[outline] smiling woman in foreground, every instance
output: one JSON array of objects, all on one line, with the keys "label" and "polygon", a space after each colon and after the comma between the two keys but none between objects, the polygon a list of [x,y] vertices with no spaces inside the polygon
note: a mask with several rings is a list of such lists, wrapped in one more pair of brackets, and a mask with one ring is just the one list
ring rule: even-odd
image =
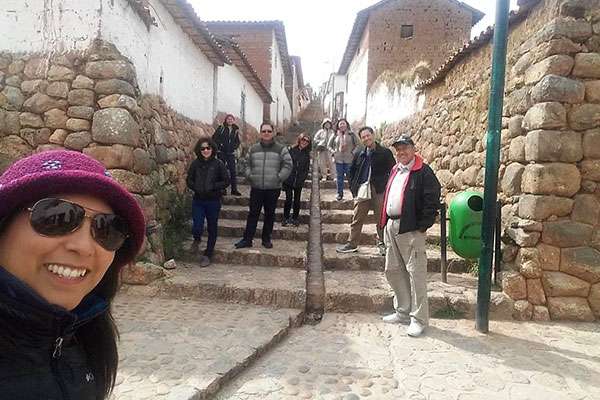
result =
[{"label": "smiling woman in foreground", "polygon": [[58,399],[98,400],[107,398],[114,385],[118,360],[116,342],[117,332],[109,309],[117,290],[120,269],[135,258],[143,243],[145,226],[142,211],[131,194],[115,181],[100,163],[80,153],[60,150],[40,153],[21,160],[12,165],[0,178],[0,327],[0,392],[4,398],[27,400],[47,398]]}]

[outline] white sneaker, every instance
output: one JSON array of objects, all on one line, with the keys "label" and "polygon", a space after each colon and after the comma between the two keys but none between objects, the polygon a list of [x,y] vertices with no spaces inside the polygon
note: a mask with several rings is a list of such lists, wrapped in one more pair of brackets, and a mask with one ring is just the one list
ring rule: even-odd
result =
[{"label": "white sneaker", "polygon": [[417,337],[421,335],[424,331],[425,330],[425,326],[415,318],[411,317],[410,325],[407,329],[407,335],[413,337]]},{"label": "white sneaker", "polygon": [[411,321],[410,320],[409,316],[403,313],[395,312],[395,313],[385,316],[381,319],[386,323],[395,324],[407,324]]}]

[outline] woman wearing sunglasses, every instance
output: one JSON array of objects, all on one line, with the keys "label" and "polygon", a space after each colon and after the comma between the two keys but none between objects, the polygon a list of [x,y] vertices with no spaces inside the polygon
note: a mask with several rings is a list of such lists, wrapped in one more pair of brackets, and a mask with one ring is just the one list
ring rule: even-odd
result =
[{"label": "woman wearing sunglasses", "polygon": [[1,398],[26,400],[49,399],[70,399],[97,400],[107,398],[114,385],[118,361],[116,342],[117,335],[110,308],[117,290],[120,269],[133,260],[141,248],[145,233],[144,216],[134,197],[114,180],[100,163],[80,153],[60,150],[39,153],[16,162],[0,176],[0,389]]},{"label": "woman wearing sunglasses", "polygon": [[224,163],[216,157],[215,144],[211,138],[205,137],[198,140],[194,150],[198,158],[191,163],[187,176],[187,185],[194,193],[192,208],[193,225],[192,232],[194,239],[192,246],[192,251],[197,252],[200,244],[204,226],[204,221],[206,218],[208,236],[206,249],[199,261],[200,268],[209,266],[213,255],[217,238],[218,222],[222,197],[230,183],[230,177]]},{"label": "woman wearing sunglasses", "polygon": [[[309,136],[302,132],[298,137],[295,145],[290,148],[289,152],[293,162],[293,166],[291,174],[283,184],[283,188],[286,195],[284,206],[284,213],[282,226],[292,225],[299,226],[299,218],[301,195],[302,189],[309,172],[310,161],[311,141]],[[290,212],[292,209],[292,201],[293,203],[293,217],[290,219]]]}]

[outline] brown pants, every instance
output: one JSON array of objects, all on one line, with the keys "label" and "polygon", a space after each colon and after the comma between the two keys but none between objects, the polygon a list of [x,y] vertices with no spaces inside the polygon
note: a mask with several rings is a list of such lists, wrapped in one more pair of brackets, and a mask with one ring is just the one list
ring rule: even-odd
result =
[{"label": "brown pants", "polygon": [[[384,194],[376,194],[373,186],[371,184],[371,199],[369,200],[354,201],[353,216],[350,226],[350,233],[348,242],[353,246],[357,246],[362,230],[363,225],[370,210],[373,210],[376,220],[376,224],[378,224],[381,217],[381,211]],[[383,243],[383,230],[377,225],[377,229],[378,241]]]},{"label": "brown pants", "polygon": [[407,314],[415,318],[424,325],[428,325],[429,313],[427,290],[427,258],[425,245],[426,239],[426,234],[419,231],[414,231],[398,234],[400,220],[389,220],[386,225],[384,234],[386,247],[385,272],[387,280],[394,292],[394,306],[397,312]]}]

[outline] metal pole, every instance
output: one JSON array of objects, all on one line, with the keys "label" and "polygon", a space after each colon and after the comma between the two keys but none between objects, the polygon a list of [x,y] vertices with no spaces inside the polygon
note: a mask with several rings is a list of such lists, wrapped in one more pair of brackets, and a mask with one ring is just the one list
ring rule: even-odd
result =
[{"label": "metal pole", "polygon": [[491,292],[491,272],[494,242],[494,234],[500,150],[500,139],[502,124],[502,114],[504,93],[506,62],[506,52],[508,29],[509,0],[496,0],[496,20],[494,34],[491,87],[489,101],[487,142],[484,193],[484,204],[482,220],[482,250],[479,263],[478,291],[477,295],[476,330],[486,334],[489,330],[489,307]]},{"label": "metal pole", "polygon": [[498,201],[496,210],[495,233],[495,242],[494,265],[494,271],[493,278],[494,286],[498,286],[498,282],[499,274],[501,270],[502,255],[501,248],[501,239],[502,229],[501,225],[502,213],[502,205],[500,201]]},{"label": "metal pole", "polygon": [[447,236],[446,229],[447,225],[446,210],[446,206],[445,202],[441,202],[440,207],[440,236],[441,258],[441,267],[440,265],[441,273],[441,279],[443,283],[447,283]]}]

